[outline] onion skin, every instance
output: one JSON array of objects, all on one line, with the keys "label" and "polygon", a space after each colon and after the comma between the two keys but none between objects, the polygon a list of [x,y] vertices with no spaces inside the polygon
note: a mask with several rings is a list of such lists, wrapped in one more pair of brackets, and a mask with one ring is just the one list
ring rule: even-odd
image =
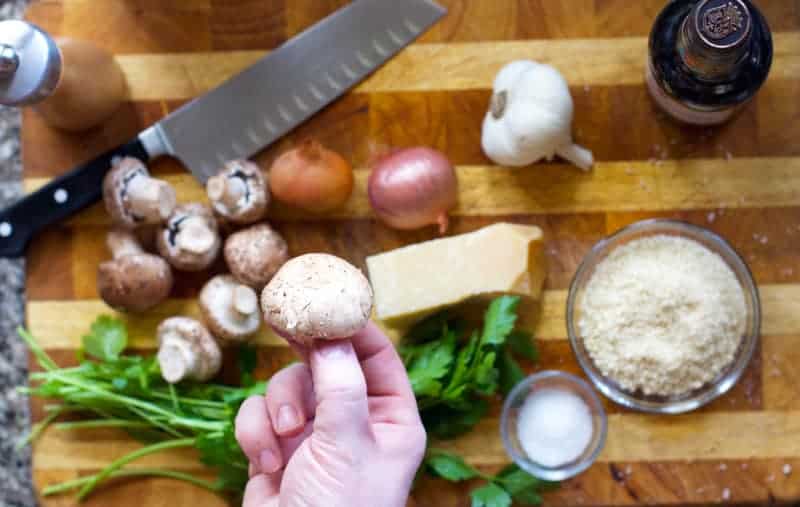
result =
[{"label": "onion skin", "polygon": [[284,153],[273,162],[269,172],[269,184],[272,195],[279,201],[302,210],[314,213],[326,212],[342,206],[348,199],[353,189],[354,179],[352,167],[341,155],[324,147],[317,141],[310,139],[302,142],[299,146]]},{"label": "onion skin", "polygon": [[446,232],[448,225],[448,217],[447,212],[456,206],[458,197],[457,178],[453,166],[441,152],[425,147],[415,147],[395,151],[377,161],[369,177],[368,186],[368,195],[370,203],[377,216],[390,227],[405,230],[421,228],[429,225],[438,224],[441,235]]}]

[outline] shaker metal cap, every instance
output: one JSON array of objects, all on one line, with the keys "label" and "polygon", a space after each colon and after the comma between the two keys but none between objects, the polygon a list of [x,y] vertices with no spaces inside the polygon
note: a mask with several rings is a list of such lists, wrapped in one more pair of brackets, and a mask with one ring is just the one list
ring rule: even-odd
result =
[{"label": "shaker metal cap", "polygon": [[36,26],[20,20],[9,20],[0,22],[0,105],[17,106],[35,103],[50,95],[56,87],[61,75],[61,57],[60,52],[52,38]]},{"label": "shaker metal cap", "polygon": [[747,5],[741,0],[702,0],[694,10],[694,22],[702,43],[713,49],[722,50],[734,49],[748,39],[751,29],[751,14]]}]

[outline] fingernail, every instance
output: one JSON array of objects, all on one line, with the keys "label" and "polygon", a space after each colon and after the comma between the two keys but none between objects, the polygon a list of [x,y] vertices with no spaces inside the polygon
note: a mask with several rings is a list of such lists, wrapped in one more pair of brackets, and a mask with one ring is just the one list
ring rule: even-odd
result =
[{"label": "fingernail", "polygon": [[292,405],[286,404],[280,407],[277,414],[276,431],[280,434],[293,430],[298,426],[300,422],[297,410]]},{"label": "fingernail", "polygon": [[260,464],[261,472],[269,474],[273,473],[279,470],[281,464],[277,457],[275,453],[270,450],[263,450],[260,455]]}]

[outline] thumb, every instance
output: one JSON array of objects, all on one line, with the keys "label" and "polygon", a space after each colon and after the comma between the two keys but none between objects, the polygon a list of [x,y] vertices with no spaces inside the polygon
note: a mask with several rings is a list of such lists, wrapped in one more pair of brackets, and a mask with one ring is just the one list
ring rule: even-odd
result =
[{"label": "thumb", "polygon": [[366,381],[354,348],[349,340],[318,340],[313,343],[308,356],[317,404],[314,423],[314,436],[330,444],[344,443],[349,446],[368,435],[368,406]]}]

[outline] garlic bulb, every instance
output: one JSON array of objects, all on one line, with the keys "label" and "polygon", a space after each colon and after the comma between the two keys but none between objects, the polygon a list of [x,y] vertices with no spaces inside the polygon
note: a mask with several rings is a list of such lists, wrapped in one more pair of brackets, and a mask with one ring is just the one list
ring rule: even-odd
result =
[{"label": "garlic bulb", "polygon": [[554,67],[527,60],[519,60],[507,64],[495,78],[490,108],[484,120],[482,134],[482,147],[487,156],[498,164],[510,166],[525,166],[536,162],[543,158],[550,159],[556,154],[584,170],[590,169],[593,164],[592,152],[573,143],[571,132],[574,105],[567,84],[563,77]]}]

